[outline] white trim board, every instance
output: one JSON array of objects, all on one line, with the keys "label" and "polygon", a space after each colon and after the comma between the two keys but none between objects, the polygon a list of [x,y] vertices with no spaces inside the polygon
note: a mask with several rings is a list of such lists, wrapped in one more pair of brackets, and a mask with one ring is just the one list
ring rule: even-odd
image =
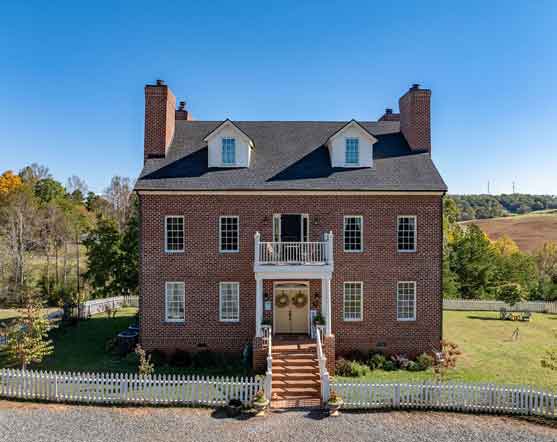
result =
[{"label": "white trim board", "polygon": [[164,190],[146,190],[135,190],[140,195],[231,195],[244,195],[259,196],[263,195],[270,196],[293,196],[300,195],[323,196],[339,196],[343,195],[356,196],[366,195],[389,196],[406,196],[410,195],[421,196],[442,196],[447,192],[441,191],[333,191],[325,190],[321,191],[311,190],[278,190],[274,191],[256,190],[197,190],[193,191],[179,190],[174,191]]}]

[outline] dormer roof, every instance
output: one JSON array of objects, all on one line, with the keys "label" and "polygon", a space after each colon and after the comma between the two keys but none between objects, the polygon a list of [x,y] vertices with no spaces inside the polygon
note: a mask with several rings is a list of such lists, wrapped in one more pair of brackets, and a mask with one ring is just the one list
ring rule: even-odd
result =
[{"label": "dormer roof", "polygon": [[255,145],[252,139],[241,129],[237,126],[234,122],[227,118],[219,125],[214,129],[209,132],[203,139],[204,142],[208,142],[211,137],[217,136],[219,132],[228,127],[232,128],[238,135],[240,137],[244,138],[245,140],[250,146],[253,149]]},{"label": "dormer roof", "polygon": [[344,132],[353,127],[357,127],[361,131],[362,135],[366,136],[372,144],[376,143],[378,141],[371,132],[354,119],[352,119],[342,127],[339,129],[328,138],[326,144],[336,137],[342,135]]}]

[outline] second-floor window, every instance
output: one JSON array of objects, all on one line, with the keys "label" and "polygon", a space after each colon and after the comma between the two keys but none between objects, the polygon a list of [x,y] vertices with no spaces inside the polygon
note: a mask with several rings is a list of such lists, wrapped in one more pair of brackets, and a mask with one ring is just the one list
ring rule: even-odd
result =
[{"label": "second-floor window", "polygon": [[345,164],[355,165],[359,164],[359,138],[347,138],[345,148]]},{"label": "second-floor window", "polygon": [[180,252],[184,251],[184,216],[166,216],[165,219],[165,251],[171,253]]},{"label": "second-floor window", "polygon": [[344,216],[344,252],[361,252],[363,248],[362,247],[362,216]]},{"label": "second-floor window", "polygon": [[236,148],[235,138],[222,138],[222,163],[226,165],[232,165],[236,163],[235,146]]},{"label": "second-floor window", "polygon": [[221,216],[220,219],[219,235],[220,239],[220,252],[239,252],[239,216]]},{"label": "second-floor window", "polygon": [[399,216],[397,222],[397,236],[398,252],[416,252],[416,216]]}]

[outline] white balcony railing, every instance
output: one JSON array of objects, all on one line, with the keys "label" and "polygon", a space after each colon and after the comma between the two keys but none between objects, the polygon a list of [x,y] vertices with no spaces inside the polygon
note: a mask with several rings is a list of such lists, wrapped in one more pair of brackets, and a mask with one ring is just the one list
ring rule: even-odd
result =
[{"label": "white balcony railing", "polygon": [[333,256],[333,237],[332,233],[325,233],[323,241],[301,242],[276,242],[260,241],[260,234],[256,232],[255,239],[255,264],[285,265],[321,265],[332,264]]}]

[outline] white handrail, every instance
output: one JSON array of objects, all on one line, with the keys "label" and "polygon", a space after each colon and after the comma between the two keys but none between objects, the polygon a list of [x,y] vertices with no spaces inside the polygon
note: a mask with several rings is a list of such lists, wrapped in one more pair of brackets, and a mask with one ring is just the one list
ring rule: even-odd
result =
[{"label": "white handrail", "polygon": [[322,337],[324,333],[324,325],[316,325],[316,345],[317,355],[319,366],[320,379],[321,383],[321,398],[324,403],[328,401],[330,394],[330,383],[329,374],[327,370],[326,363],[326,358],[323,353],[322,345],[323,345]]},{"label": "white handrail", "polygon": [[332,235],[328,234],[324,241],[289,242],[275,241],[259,241],[259,235],[256,235],[255,242],[255,262],[263,264],[300,264],[319,265],[330,264],[332,259]]},{"label": "white handrail", "polygon": [[267,400],[271,401],[272,397],[272,329],[270,325],[262,325],[263,338],[267,341],[267,349],[268,347],[267,356],[267,367],[265,379],[265,393]]}]

